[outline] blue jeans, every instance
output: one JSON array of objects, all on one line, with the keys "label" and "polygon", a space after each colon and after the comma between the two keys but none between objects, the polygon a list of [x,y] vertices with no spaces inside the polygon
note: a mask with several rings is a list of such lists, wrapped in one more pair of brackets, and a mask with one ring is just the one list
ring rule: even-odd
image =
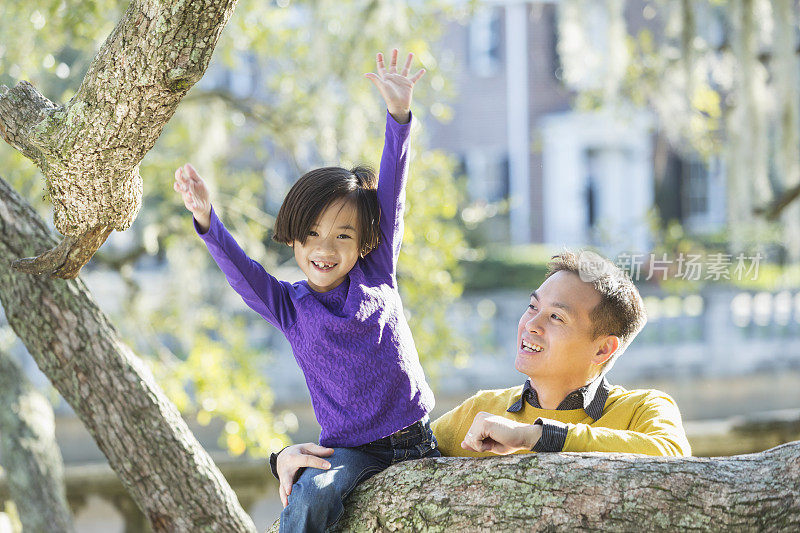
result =
[{"label": "blue jeans", "polygon": [[280,518],[280,533],[311,532],[323,532],[337,522],[344,512],[343,502],[358,484],[393,464],[412,459],[441,456],[427,418],[387,437],[354,448],[335,448],[332,456],[325,458],[331,465],[329,471],[306,467],[292,488],[288,505],[283,511]]}]

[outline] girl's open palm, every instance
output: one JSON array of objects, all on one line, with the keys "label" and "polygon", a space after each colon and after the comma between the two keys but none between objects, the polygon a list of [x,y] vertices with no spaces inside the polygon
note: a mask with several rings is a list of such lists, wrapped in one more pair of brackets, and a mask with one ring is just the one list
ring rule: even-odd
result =
[{"label": "girl's open palm", "polygon": [[209,192],[204,182],[192,165],[188,163],[175,171],[175,181],[173,185],[174,190],[180,194],[186,208],[193,213],[194,217],[203,228],[208,228],[211,206]]},{"label": "girl's open palm", "polygon": [[365,74],[378,89],[385,101],[389,112],[397,119],[405,117],[410,109],[414,85],[426,72],[422,68],[409,78],[410,69],[414,54],[409,53],[402,69],[398,74],[397,65],[398,49],[393,49],[389,67],[385,67],[383,54],[378,53],[376,57],[377,73],[369,73]]}]

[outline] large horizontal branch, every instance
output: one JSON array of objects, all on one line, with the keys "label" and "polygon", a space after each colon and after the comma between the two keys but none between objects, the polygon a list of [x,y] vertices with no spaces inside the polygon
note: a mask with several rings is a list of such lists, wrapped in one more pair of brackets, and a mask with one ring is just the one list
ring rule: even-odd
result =
[{"label": "large horizontal branch", "polygon": [[519,531],[660,531],[706,530],[715,531],[800,531],[800,442],[793,442],[757,454],[710,458],[669,458],[624,454],[591,453],[531,454],[482,459],[464,458],[444,458],[405,462],[393,466],[359,486],[348,498],[344,515],[334,530],[353,532],[395,531],[411,532],[424,531],[514,532]]},{"label": "large horizontal branch", "polygon": [[[197,0],[189,2],[164,2],[157,0],[133,0],[121,20],[96,55],[74,97],[64,106],[54,105],[24,81],[13,89],[0,91],[0,131],[4,139],[32,160],[44,173],[53,205],[55,227],[64,235],[76,238],[61,246],[66,249],[16,265],[28,273],[47,273],[66,278],[75,277],[112,230],[122,231],[131,226],[141,205],[142,181],[137,165],[152,147],[188,89],[203,76],[221,32],[233,11],[236,0]],[[62,259],[69,263],[66,267],[56,262]]]},{"label": "large horizontal branch", "polygon": [[4,180],[0,179],[0,298],[8,321],[41,369],[83,422],[132,497],[143,511],[155,532],[210,531],[255,531],[252,521],[241,508],[234,494],[208,455],[191,433],[175,407],[165,396],[144,364],[119,338],[117,332],[92,299],[83,283],[78,280],[67,281],[23,274],[11,268],[9,258],[30,253],[34,250],[52,246],[54,242],[44,223]]}]

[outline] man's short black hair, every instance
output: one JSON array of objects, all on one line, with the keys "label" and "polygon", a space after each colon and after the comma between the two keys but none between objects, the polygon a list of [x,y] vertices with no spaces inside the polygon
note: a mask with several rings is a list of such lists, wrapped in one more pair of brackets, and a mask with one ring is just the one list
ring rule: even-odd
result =
[{"label": "man's short black hair", "polygon": [[605,366],[608,368],[627,347],[646,323],[647,317],[643,301],[636,286],[623,270],[609,260],[593,252],[583,250],[580,254],[567,250],[551,258],[545,279],[560,271],[567,271],[578,275],[581,280],[591,283],[600,294],[601,300],[589,314],[593,325],[593,339],[605,335],[613,335],[619,337],[620,341],[619,347]]}]

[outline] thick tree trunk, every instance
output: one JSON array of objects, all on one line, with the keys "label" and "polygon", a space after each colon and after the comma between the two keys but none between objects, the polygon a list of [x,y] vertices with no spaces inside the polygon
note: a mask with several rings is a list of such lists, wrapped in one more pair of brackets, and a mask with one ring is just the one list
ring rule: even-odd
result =
[{"label": "thick tree trunk", "polygon": [[[742,532],[747,531],[800,531],[800,442],[793,442],[757,454],[710,458],[664,458],[626,454],[580,453],[516,455],[487,459],[457,458],[426,459],[399,464],[368,480],[350,495],[343,518],[337,525],[336,531],[368,532],[379,531],[427,532],[466,531],[474,532],[561,531],[677,531],[693,530]],[[270,531],[277,531],[277,522]]]},{"label": "thick tree trunk", "polygon": [[152,147],[183,96],[204,74],[220,34],[234,9],[236,0],[198,0],[179,2],[165,2],[157,0],[132,0],[126,13],[98,52],[76,94],[65,106],[51,102],[25,81],[11,90],[0,86],[0,136],[34,162],[47,177],[49,194],[54,206],[54,224],[66,237],[58,248],[16,264],[17,268],[33,274],[48,274],[69,279],[75,277],[113,230],[125,230],[131,225],[139,210],[142,196],[142,180],[139,174],[139,162]]},{"label": "thick tree trunk", "polygon": [[55,244],[44,223],[4,180],[0,179],[0,298],[9,323],[42,370],[84,423],[126,488],[145,514],[156,532],[203,531],[254,531],[254,524],[238,503],[235,495],[207,454],[193,436],[174,406],[166,398],[145,366],[118,337],[114,328],[92,300],[83,283],[78,280],[67,281],[23,274],[11,268],[10,258],[23,256]]},{"label": "thick tree trunk", "polygon": [[25,532],[74,532],[66,497],[61,455],[55,439],[55,424],[52,408],[48,400],[31,386],[21,369],[10,355],[0,349],[0,452],[3,466],[7,474],[10,495],[18,510]]}]

